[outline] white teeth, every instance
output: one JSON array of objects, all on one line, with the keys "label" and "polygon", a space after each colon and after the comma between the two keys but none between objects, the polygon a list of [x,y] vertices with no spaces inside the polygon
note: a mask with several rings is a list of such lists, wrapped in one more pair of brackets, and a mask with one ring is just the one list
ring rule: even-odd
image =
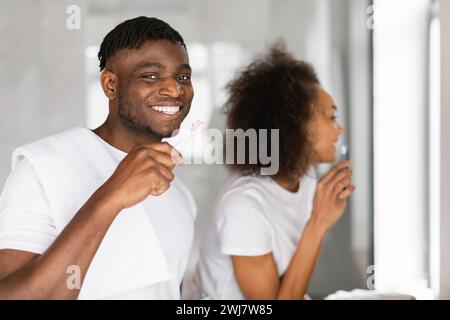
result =
[{"label": "white teeth", "polygon": [[176,106],[153,106],[152,109],[160,112],[165,114],[172,115],[177,113],[180,109],[180,107]]}]

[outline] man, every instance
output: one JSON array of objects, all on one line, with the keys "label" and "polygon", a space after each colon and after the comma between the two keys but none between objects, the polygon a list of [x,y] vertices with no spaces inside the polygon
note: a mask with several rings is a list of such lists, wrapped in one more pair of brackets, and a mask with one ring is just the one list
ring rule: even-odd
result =
[{"label": "man", "polygon": [[193,239],[193,221],[196,210],[195,202],[187,189],[171,172],[181,156],[169,144],[160,142],[162,138],[171,136],[189,112],[194,93],[190,79],[191,73],[185,44],[180,34],[164,22],[155,18],[139,17],[119,24],[103,40],[99,53],[102,89],[109,100],[109,114],[106,121],[97,129],[76,128],[19,148],[13,154],[13,170],[6,183],[0,201],[0,299],[179,299],[180,285],[187,263]]}]

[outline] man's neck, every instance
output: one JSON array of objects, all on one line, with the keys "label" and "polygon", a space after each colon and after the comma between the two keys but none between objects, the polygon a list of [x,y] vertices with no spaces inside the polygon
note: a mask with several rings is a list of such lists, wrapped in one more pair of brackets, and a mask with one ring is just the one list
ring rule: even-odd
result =
[{"label": "man's neck", "polygon": [[123,124],[119,121],[114,121],[109,115],[107,120],[99,127],[92,131],[105,141],[114,147],[124,152],[129,153],[135,146],[159,142],[162,141],[158,138],[150,135],[143,132],[141,133],[128,128]]}]

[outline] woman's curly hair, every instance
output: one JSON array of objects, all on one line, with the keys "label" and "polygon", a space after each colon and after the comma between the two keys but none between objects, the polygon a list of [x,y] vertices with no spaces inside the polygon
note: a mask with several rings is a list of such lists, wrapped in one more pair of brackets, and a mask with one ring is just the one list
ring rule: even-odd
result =
[{"label": "woman's curly hair", "polygon": [[[312,148],[308,125],[313,116],[312,105],[316,95],[317,87],[320,83],[314,70],[309,64],[295,59],[291,54],[287,52],[282,42],[276,42],[266,55],[252,63],[225,86],[229,94],[225,107],[227,115],[227,128],[236,130],[241,128],[245,131],[249,129],[279,129],[279,170],[275,176],[287,179],[304,175],[311,163]],[[231,170],[246,175],[259,173],[261,168],[266,167],[258,160],[256,164],[249,164],[249,154],[248,141],[246,141],[245,156],[245,164],[236,164],[236,160],[230,165]],[[267,149],[271,154],[270,145],[270,139],[267,139]]]}]

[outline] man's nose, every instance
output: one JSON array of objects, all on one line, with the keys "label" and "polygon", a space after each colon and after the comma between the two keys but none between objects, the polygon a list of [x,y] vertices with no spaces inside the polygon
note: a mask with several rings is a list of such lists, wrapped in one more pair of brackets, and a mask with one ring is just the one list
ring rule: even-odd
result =
[{"label": "man's nose", "polygon": [[176,98],[183,94],[183,90],[181,85],[174,79],[170,78],[168,78],[163,81],[159,91],[160,95],[169,97]]}]

